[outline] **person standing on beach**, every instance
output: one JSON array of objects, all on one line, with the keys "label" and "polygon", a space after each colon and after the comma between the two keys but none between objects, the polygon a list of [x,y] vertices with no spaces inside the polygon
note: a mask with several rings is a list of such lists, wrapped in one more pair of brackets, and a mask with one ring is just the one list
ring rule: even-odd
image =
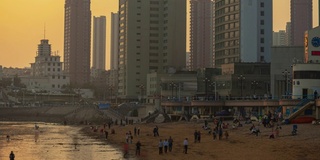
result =
[{"label": "person standing on beach", "polygon": [[213,139],[215,142],[218,132],[217,134],[218,130],[217,132],[217,127],[215,127],[213,131]]},{"label": "person standing on beach", "polygon": [[137,131],[138,137],[140,134],[140,126]]},{"label": "person standing on beach", "polygon": [[156,137],[157,133],[156,135],[157,130],[156,126],[153,130],[154,137]]},{"label": "person standing on beach", "polygon": [[107,130],[103,131],[105,132],[105,136],[107,140],[108,138],[108,131]]},{"label": "person standing on beach", "polygon": [[219,140],[223,139],[222,138],[223,131],[221,127],[219,129]]},{"label": "person standing on beach", "polygon": [[129,135],[130,134],[126,133],[126,143],[129,143]]},{"label": "person standing on beach", "polygon": [[195,130],[194,135],[194,142],[196,143],[198,139],[198,134],[197,130]]},{"label": "person standing on beach", "polygon": [[10,160],[14,160],[15,159],[15,155],[14,154],[12,150],[9,156]]},{"label": "person standing on beach", "polygon": [[165,139],[163,143],[164,147],[164,153],[167,153],[169,143],[167,139]]},{"label": "person standing on beach", "polygon": [[171,152],[172,151],[173,141],[172,137],[170,136],[168,140],[169,146],[169,152]]},{"label": "person standing on beach", "polygon": [[127,157],[129,154],[129,147],[128,143],[125,143],[124,146],[124,158],[128,158]]},{"label": "person standing on beach", "polygon": [[156,135],[159,136],[159,129],[157,125],[156,128]]},{"label": "person standing on beach", "polygon": [[141,144],[139,140],[136,144],[136,156],[140,156],[140,152]]},{"label": "person standing on beach", "polygon": [[188,146],[188,138],[185,138],[184,142],[183,140],[184,149],[184,153],[187,154]]},{"label": "person standing on beach", "polygon": [[137,128],[135,126],[134,128],[134,136],[136,136],[137,132]]},{"label": "person standing on beach", "polygon": [[161,139],[160,140],[158,145],[159,149],[159,155],[163,153],[163,143]]},{"label": "person standing on beach", "polygon": [[197,134],[197,140],[200,144],[201,136],[200,129]]}]

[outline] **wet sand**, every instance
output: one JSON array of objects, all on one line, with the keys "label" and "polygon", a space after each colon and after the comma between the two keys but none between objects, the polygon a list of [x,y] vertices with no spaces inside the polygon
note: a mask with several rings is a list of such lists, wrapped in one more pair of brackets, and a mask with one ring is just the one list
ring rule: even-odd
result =
[{"label": "wet sand", "polygon": [[[129,144],[130,152],[130,157],[134,157],[138,159],[153,160],[173,160],[186,159],[201,160],[214,159],[229,160],[233,159],[242,160],[268,160],[272,159],[277,160],[299,160],[303,159],[308,160],[314,160],[319,159],[320,155],[319,147],[320,145],[320,125],[304,124],[298,124],[298,133],[295,137],[291,135],[292,125],[282,125],[279,136],[274,139],[269,139],[269,135],[273,132],[271,128],[265,128],[261,125],[259,128],[261,132],[260,136],[251,135],[249,129],[252,124],[245,124],[237,129],[226,129],[229,133],[229,139],[215,140],[214,142],[212,134],[210,135],[207,131],[202,129],[203,123],[187,122],[173,122],[175,123],[153,124],[138,124],[123,126],[111,126],[116,130],[116,135],[110,135],[107,141],[120,149],[122,148],[125,142],[125,133],[131,131],[134,135],[134,127],[140,128],[140,135],[133,138],[133,144]],[[160,155],[158,153],[158,145],[159,139],[163,140],[170,137],[171,135],[173,139],[173,151],[171,152]],[[195,130],[201,130],[201,143],[194,143],[193,134]],[[189,147],[188,154],[183,154],[183,141],[185,138],[189,138]],[[142,144],[140,156],[135,156],[135,143],[139,140]],[[157,125],[159,128],[160,137],[153,137],[153,128]],[[88,126],[83,129],[94,137],[100,134],[98,133],[93,133]],[[214,125],[211,121],[209,125]],[[257,127],[257,122],[254,122]]]},{"label": "wet sand", "polygon": [[[113,147],[98,139],[88,136],[81,131],[81,127],[77,126],[66,126],[50,123],[37,123],[39,126],[39,137],[36,143],[35,140],[35,134],[34,123],[26,122],[0,122],[0,160],[9,159],[10,152],[13,151],[17,160],[87,160],[112,159],[122,159],[122,153],[117,150]],[[10,136],[10,141],[5,140],[8,133]]]}]

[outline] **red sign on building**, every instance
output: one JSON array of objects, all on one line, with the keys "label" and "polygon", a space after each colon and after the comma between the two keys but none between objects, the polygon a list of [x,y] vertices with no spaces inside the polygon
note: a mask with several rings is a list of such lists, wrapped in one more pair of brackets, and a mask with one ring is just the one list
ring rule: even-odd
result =
[{"label": "red sign on building", "polygon": [[320,56],[320,51],[311,51],[311,55],[314,56]]}]

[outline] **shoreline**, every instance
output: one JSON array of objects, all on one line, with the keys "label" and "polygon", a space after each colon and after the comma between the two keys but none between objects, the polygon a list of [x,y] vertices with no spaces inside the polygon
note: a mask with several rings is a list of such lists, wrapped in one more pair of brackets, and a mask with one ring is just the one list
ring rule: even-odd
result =
[{"label": "shoreline", "polygon": [[[227,130],[229,133],[229,139],[213,140],[213,136],[206,130],[202,129],[204,123],[190,122],[181,121],[183,122],[156,123],[131,124],[123,126],[117,125],[112,125],[110,130],[106,124],[107,131],[110,132],[106,141],[104,133],[100,136],[100,129],[104,127],[102,122],[97,125],[69,124],[65,125],[79,128],[80,132],[103,143],[109,145],[123,154],[123,146],[125,143],[125,134],[130,131],[133,135],[133,143],[129,145],[129,151],[130,159],[147,160],[158,160],[201,159],[234,159],[236,156],[238,160],[259,159],[265,160],[274,159],[301,159],[316,160],[320,155],[318,148],[320,145],[320,125],[304,124],[298,124],[298,133],[295,137],[291,135],[292,128],[292,124],[286,125],[282,125],[280,132],[280,136],[269,140],[269,136],[272,132],[272,128],[264,128],[263,125],[258,126],[257,122],[252,122],[260,128],[261,133],[259,136],[251,135],[249,129],[253,124],[246,124],[242,121],[243,126],[233,130],[230,125]],[[169,138],[170,135],[173,139],[173,151],[159,155],[158,150],[158,144],[159,140]],[[193,132],[198,129],[201,133],[201,143],[194,143]],[[183,139],[189,138],[189,149],[188,154],[183,154]],[[135,156],[135,143],[139,140],[141,143],[141,156]],[[152,131],[155,126],[159,126],[160,137],[154,137]],[[140,128],[140,136],[134,136],[134,127]],[[89,126],[99,126],[98,132],[93,132]],[[115,134],[110,134],[111,129],[115,129]],[[223,121],[226,123],[232,124],[232,121]],[[213,122],[209,122],[209,126],[213,126]],[[47,121],[43,123],[56,123]],[[11,121],[10,122],[21,122],[21,121]],[[27,123],[32,121],[22,121]],[[56,124],[63,125],[61,122]]]}]

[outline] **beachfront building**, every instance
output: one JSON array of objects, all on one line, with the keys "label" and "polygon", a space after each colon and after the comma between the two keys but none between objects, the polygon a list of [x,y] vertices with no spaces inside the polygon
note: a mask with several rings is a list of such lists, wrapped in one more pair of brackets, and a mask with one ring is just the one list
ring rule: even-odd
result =
[{"label": "beachfront building", "polygon": [[167,73],[160,73],[154,72],[147,75],[147,86],[139,85],[140,92],[139,99],[142,102],[147,102],[147,104],[153,104],[155,108],[160,109],[161,103],[165,101],[173,101],[182,102],[187,101],[185,102],[191,101],[193,96],[197,93],[197,71],[174,71]]},{"label": "beachfront building", "polygon": [[64,71],[70,75],[70,84],[73,86],[81,86],[90,82],[90,53],[91,47],[90,49],[91,41],[91,19],[90,0],[65,0],[65,12],[64,35]]},{"label": "beachfront building", "polygon": [[190,57],[189,61],[191,69],[189,70],[195,70],[201,68],[210,68],[214,67],[214,0],[190,0]]},{"label": "beachfront building", "polygon": [[147,74],[152,72],[165,73],[171,68],[178,70],[184,69],[186,65],[186,14],[186,0],[151,0],[153,1],[141,0],[136,1],[128,0],[119,0],[119,48],[118,71],[118,90],[117,94],[120,99],[137,100],[141,94],[140,85],[147,86]]},{"label": "beachfront building", "polygon": [[215,66],[220,68],[222,64],[241,62],[271,62],[272,30],[272,1],[258,0],[216,0],[215,3]]},{"label": "beachfront building", "polygon": [[304,60],[302,62],[298,63],[294,63],[292,67],[293,76],[292,79],[292,98],[295,99],[314,99],[314,92],[316,91],[320,93],[320,37],[320,28],[319,26],[317,27],[312,29],[305,32]]},{"label": "beachfront building", "polygon": [[38,45],[38,49],[37,54],[35,58],[35,62],[31,64],[31,75],[29,76],[21,76],[21,83],[25,84],[27,89],[29,90],[38,91],[58,91],[63,90],[68,84],[69,86],[69,77],[64,73],[62,69],[64,63],[60,61],[60,56],[55,53],[51,53],[51,44],[49,44],[49,40],[47,39],[42,39],[40,44]]},{"label": "beachfront building", "polygon": [[270,95],[270,63],[233,63],[229,64],[223,64],[221,67],[221,75],[215,76],[213,80],[216,84],[216,91],[219,99],[267,99]]},{"label": "beachfront building", "polygon": [[273,99],[277,99],[288,98],[288,96],[292,94],[291,82],[292,76],[292,65],[296,63],[302,63],[304,59],[304,47],[302,46],[273,46],[272,49],[271,60],[272,58],[271,69],[271,80],[270,78],[271,84],[270,88],[271,94]]}]

